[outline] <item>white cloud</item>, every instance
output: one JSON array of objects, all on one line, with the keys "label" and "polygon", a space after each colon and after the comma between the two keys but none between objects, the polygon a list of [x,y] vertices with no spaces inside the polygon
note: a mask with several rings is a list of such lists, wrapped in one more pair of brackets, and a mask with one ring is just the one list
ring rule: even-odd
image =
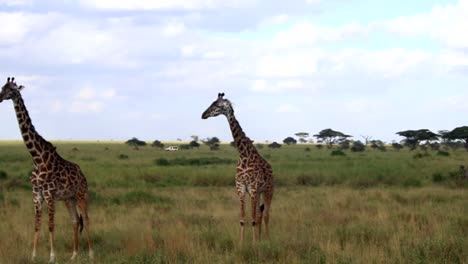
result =
[{"label": "white cloud", "polygon": [[299,108],[293,105],[289,104],[283,104],[278,107],[277,112],[282,113],[296,113],[300,112]]},{"label": "white cloud", "polygon": [[223,51],[207,51],[209,52],[205,52],[202,57],[205,59],[222,59],[225,55]]},{"label": "white cloud", "polygon": [[468,0],[459,0],[457,4],[453,5],[440,6],[440,5],[435,6],[430,12],[413,15],[399,17],[385,21],[376,22],[371,25],[378,30],[380,26],[392,32],[410,36],[417,35],[424,35],[437,40],[449,47],[458,48],[468,48],[468,18]]},{"label": "white cloud", "polygon": [[60,112],[63,108],[64,107],[62,102],[58,100],[55,100],[50,103],[50,108],[52,112]]},{"label": "white cloud", "polygon": [[276,81],[268,81],[264,79],[257,79],[259,80],[254,80],[252,85],[251,90],[255,92],[276,93],[287,92],[302,89],[304,88],[303,81],[299,79],[288,79]]},{"label": "white cloud", "polygon": [[172,22],[170,23],[169,23],[164,27],[162,31],[164,36],[171,37],[177,36],[185,31],[185,26],[183,23],[179,22]]},{"label": "white cloud", "polygon": [[183,0],[80,0],[81,4],[87,7],[99,9],[116,10],[191,10],[214,9],[216,8],[227,7],[233,8],[243,6],[251,2],[247,0],[193,0],[189,1]]},{"label": "white cloud", "polygon": [[115,97],[116,95],[116,91],[113,89],[107,89],[103,91],[102,91],[100,95],[102,98],[106,99],[110,99]]},{"label": "white cloud", "polygon": [[256,75],[262,77],[281,78],[285,78],[309,76],[317,72],[317,64],[320,54],[311,50],[309,51],[291,51],[287,53],[270,54],[259,58],[256,67]]},{"label": "white cloud", "polygon": [[351,23],[336,27],[329,27],[321,26],[308,22],[299,22],[287,29],[276,33],[275,35],[268,45],[273,48],[278,49],[297,47],[310,47],[317,44],[325,42],[336,42],[347,38],[364,35],[368,33],[368,28],[357,23]]},{"label": "white cloud", "polygon": [[457,96],[451,96],[444,98],[441,100],[443,105],[445,105],[445,107],[454,109],[459,110],[468,110],[468,104],[465,102],[468,102],[468,96],[464,95],[459,95]]},{"label": "white cloud", "polygon": [[81,89],[80,89],[77,97],[79,98],[77,99],[87,100],[94,99],[96,95],[95,91],[92,89],[88,87],[86,87]]},{"label": "white cloud", "polygon": [[33,0],[0,0],[0,7],[1,5],[12,6],[31,6],[33,4]]},{"label": "white cloud", "polygon": [[195,47],[190,45],[185,45],[180,48],[180,52],[183,57],[192,57],[195,53]]},{"label": "white cloud", "polygon": [[73,113],[94,113],[101,112],[103,108],[103,103],[98,101],[88,101],[76,100],[71,103],[71,104],[68,110]]},{"label": "white cloud", "polygon": [[60,21],[61,17],[60,15],[53,13],[45,14],[39,14],[20,12],[0,12],[0,25],[2,25],[0,28],[0,44],[4,44],[8,45],[15,44],[21,42],[32,32],[36,33],[47,29],[51,26]]}]

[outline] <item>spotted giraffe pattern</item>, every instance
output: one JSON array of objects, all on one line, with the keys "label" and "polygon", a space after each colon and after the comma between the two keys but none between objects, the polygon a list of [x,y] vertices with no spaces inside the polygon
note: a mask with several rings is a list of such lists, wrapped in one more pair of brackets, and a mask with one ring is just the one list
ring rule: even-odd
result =
[{"label": "spotted giraffe pattern", "polygon": [[[253,240],[260,239],[261,237],[262,217],[264,221],[266,237],[269,238],[269,212],[274,190],[272,166],[262,157],[254,146],[252,141],[246,136],[241,127],[234,114],[234,110],[229,100],[223,98],[224,93],[220,93],[217,100],[201,115],[203,119],[220,115],[226,116],[232,133],[235,145],[239,152],[240,156],[237,164],[236,173],[236,188],[240,201],[240,215],[241,235],[240,233],[241,244],[244,239],[245,207],[245,194],[248,193],[251,199],[251,209],[252,225],[258,229],[254,233]],[[260,205],[260,196],[263,195],[264,204]]]},{"label": "spotted giraffe pattern", "polygon": [[[33,200],[35,212],[35,229],[32,258],[35,260],[41,222],[42,208],[43,202],[47,205],[49,218],[50,262],[55,262],[54,241],[54,228],[55,200],[63,200],[71,216],[74,230],[73,243],[73,252],[72,259],[76,258],[78,247],[78,228],[80,223],[83,228],[83,219],[85,230],[87,235],[90,258],[93,254],[91,242],[89,235],[88,198],[88,189],[86,179],[79,166],[62,158],[56,151],[55,147],[38,134],[33,125],[21,95],[20,91],[24,86],[19,86],[14,82],[14,78],[8,78],[7,82],[2,88],[0,95],[0,102],[10,99],[13,103],[22,137],[34,163],[34,168],[30,179],[32,186]],[[82,216],[78,214],[77,207],[81,212]]]}]

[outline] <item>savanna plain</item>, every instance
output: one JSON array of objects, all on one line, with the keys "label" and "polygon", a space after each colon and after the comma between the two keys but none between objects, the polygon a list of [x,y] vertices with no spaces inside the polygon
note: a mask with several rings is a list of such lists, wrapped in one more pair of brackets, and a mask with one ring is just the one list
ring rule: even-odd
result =
[{"label": "savanna plain", "polygon": [[[371,149],[357,153],[345,150],[343,155],[332,156],[329,149],[318,149],[311,145],[284,146],[279,149],[259,148],[261,153],[273,166],[276,187],[270,217],[271,238],[252,245],[252,228],[248,225],[244,244],[239,246],[239,204],[234,185],[237,150],[227,144],[214,151],[205,146],[195,149],[168,152],[158,148],[147,146],[136,149],[121,142],[76,142],[56,141],[57,150],[65,158],[80,165],[88,180],[90,195],[90,210],[91,230],[95,253],[94,263],[468,263],[468,203],[467,182],[460,176],[458,168],[462,164],[468,165],[468,153],[464,150],[448,150],[449,154],[432,151],[388,150],[384,152]],[[33,162],[21,141],[0,141],[0,263],[30,263],[33,232],[33,207],[29,178]],[[72,223],[65,206],[59,201],[56,210],[56,254],[59,263],[67,263],[72,251]],[[49,253],[47,213],[44,207],[37,263],[47,263]],[[85,237],[81,234],[79,258],[73,263],[89,263]]]}]

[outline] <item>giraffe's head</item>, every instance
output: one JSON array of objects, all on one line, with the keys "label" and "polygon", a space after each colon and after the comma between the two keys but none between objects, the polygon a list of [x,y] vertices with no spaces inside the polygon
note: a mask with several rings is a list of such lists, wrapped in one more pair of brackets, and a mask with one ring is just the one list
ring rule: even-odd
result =
[{"label": "giraffe's head", "polygon": [[225,93],[219,93],[218,96],[217,100],[216,100],[204,111],[202,115],[202,119],[206,119],[210,117],[214,117],[219,115],[222,114],[226,116],[227,116],[233,112],[232,106],[229,100],[223,98],[224,94]]},{"label": "giraffe's head", "polygon": [[12,78],[8,77],[6,84],[1,88],[0,95],[0,103],[5,100],[8,100],[16,98],[18,95],[19,97],[20,90],[21,90],[25,87],[21,85],[19,86],[17,85],[14,79],[14,77]]}]

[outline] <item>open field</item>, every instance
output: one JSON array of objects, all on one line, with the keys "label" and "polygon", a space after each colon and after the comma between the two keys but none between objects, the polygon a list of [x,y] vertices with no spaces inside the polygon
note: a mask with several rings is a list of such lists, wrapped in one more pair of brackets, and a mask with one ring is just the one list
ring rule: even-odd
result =
[{"label": "open field", "polygon": [[[468,263],[468,202],[467,183],[456,177],[459,164],[468,165],[468,154],[464,151],[451,151],[449,156],[440,156],[432,151],[426,156],[404,150],[383,152],[371,150],[361,153],[345,152],[347,156],[330,156],[330,151],[325,149],[305,151],[305,145],[285,146],[275,151],[264,147],[259,151],[272,163],[277,185],[271,213],[271,240],[262,242],[252,249],[250,238],[244,247],[238,246],[239,212],[238,200],[233,187],[237,151],[228,145],[222,145],[220,151],[211,151],[203,146],[199,149],[168,152],[150,147],[142,147],[136,150],[119,142],[53,142],[62,156],[80,165],[88,179],[92,199],[90,211],[92,236],[95,244],[96,263],[376,263]],[[33,212],[29,179],[32,163],[22,142],[0,142],[0,263],[28,263],[32,247],[33,223]],[[72,227],[65,207],[61,203],[57,206],[56,225],[57,256],[60,263],[66,263],[72,252]],[[40,264],[48,260],[47,218],[44,214],[38,258]],[[80,263],[87,263],[86,239],[80,238]],[[251,237],[252,230],[247,229],[247,238]]]}]

